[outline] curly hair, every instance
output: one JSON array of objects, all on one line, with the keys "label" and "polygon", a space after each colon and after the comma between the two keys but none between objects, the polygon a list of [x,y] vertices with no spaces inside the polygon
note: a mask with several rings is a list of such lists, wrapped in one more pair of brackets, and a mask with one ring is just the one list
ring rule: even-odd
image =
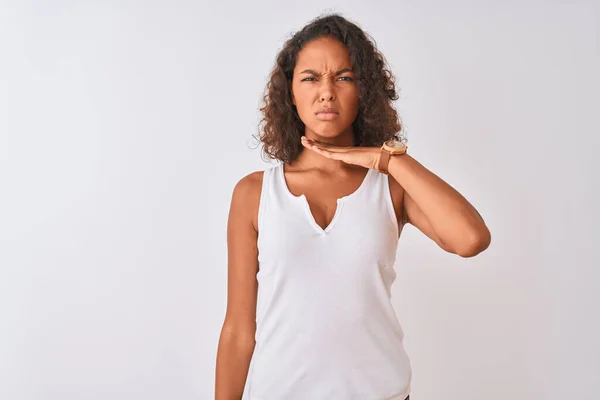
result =
[{"label": "curly hair", "polygon": [[395,79],[390,70],[383,55],[377,50],[374,39],[354,23],[349,21],[337,13],[317,17],[286,41],[276,57],[276,64],[272,71],[262,100],[263,104],[260,110],[263,116],[259,124],[259,137],[253,136],[263,144],[263,150],[267,157],[287,163],[294,161],[304,149],[299,139],[305,132],[305,127],[298,114],[296,106],[292,104],[289,83],[292,79],[299,51],[310,41],[325,36],[332,36],[347,47],[352,67],[358,78],[357,83],[359,95],[358,114],[353,122],[354,146],[380,146],[386,139],[401,139],[402,124],[392,102],[399,98],[396,91]]}]

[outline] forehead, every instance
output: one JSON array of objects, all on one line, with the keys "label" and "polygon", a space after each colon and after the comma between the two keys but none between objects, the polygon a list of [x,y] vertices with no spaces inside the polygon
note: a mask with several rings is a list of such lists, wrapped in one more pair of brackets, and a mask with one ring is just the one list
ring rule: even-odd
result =
[{"label": "forehead", "polygon": [[329,70],[337,70],[346,67],[351,67],[348,49],[340,42],[334,38],[328,37],[324,37],[315,39],[305,45],[298,53],[295,70],[302,70],[306,68]]}]

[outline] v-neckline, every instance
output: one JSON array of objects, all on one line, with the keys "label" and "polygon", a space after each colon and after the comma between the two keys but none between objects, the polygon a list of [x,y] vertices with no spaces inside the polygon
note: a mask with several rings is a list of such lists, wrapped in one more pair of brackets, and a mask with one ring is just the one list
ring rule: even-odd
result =
[{"label": "v-neckline", "polygon": [[290,190],[285,179],[284,163],[281,163],[278,169],[282,185],[284,190],[292,199],[302,202],[309,222],[318,233],[322,235],[325,235],[329,233],[338,219],[345,201],[359,194],[367,184],[371,174],[372,174],[373,170],[369,168],[360,185],[356,190],[349,194],[336,199],[336,209],[333,218],[325,228],[323,228],[316,222],[305,194],[302,194],[298,196],[294,195]]}]

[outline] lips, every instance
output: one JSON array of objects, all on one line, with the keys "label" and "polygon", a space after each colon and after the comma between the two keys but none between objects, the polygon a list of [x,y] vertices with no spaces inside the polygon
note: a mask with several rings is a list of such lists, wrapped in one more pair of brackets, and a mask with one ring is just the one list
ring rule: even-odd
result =
[{"label": "lips", "polygon": [[338,117],[338,113],[332,112],[320,112],[316,115],[318,119],[323,120],[330,120],[334,119]]},{"label": "lips", "polygon": [[318,114],[325,113],[329,113],[338,114],[336,110],[332,108],[326,108],[321,110],[320,111],[316,113]]}]

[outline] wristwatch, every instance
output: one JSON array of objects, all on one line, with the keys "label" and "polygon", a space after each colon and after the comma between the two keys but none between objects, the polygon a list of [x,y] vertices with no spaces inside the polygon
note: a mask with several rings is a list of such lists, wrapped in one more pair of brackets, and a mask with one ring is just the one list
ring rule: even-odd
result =
[{"label": "wristwatch", "polygon": [[378,168],[379,172],[389,175],[388,168],[389,163],[391,156],[405,154],[408,148],[405,142],[406,139],[399,140],[395,139],[391,139],[383,143],[380,156]]}]

